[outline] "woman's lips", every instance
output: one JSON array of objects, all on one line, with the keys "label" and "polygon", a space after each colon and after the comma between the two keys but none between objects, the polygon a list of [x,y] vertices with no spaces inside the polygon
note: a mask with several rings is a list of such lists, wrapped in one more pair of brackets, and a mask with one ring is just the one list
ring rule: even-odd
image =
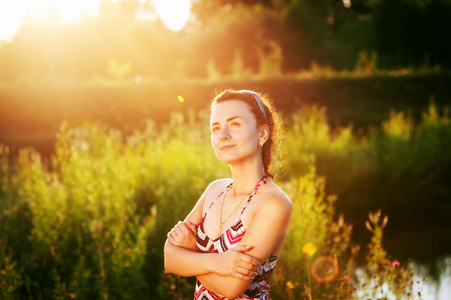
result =
[{"label": "woman's lips", "polygon": [[227,146],[223,146],[219,149],[222,151],[225,151],[235,146],[236,145],[225,145]]}]

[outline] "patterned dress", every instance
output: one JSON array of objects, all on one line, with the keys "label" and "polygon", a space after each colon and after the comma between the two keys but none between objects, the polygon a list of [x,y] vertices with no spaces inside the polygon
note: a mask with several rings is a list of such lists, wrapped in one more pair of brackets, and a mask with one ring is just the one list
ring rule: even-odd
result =
[{"label": "patterned dress", "polygon": [[[203,217],[197,229],[197,246],[200,252],[209,253],[223,253],[238,246],[246,231],[246,230],[241,221],[241,217],[246,208],[262,183],[267,181],[265,176],[259,183],[258,183],[249,197],[236,222],[216,239],[212,240],[205,233],[203,224],[206,216],[213,203],[209,207]],[[258,274],[253,280],[246,291],[236,299],[269,299],[269,280],[278,258],[272,253],[258,269]],[[197,300],[227,300],[227,298],[221,295],[213,293],[207,289],[197,280],[196,285],[194,299]],[[231,188],[233,183],[230,183],[225,190]],[[222,191],[216,199],[217,199],[226,191]]]}]

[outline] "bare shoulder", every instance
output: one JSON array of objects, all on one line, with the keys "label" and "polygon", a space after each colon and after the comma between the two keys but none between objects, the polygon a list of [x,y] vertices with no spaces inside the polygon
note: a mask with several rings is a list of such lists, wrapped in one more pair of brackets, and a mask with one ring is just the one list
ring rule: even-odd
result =
[{"label": "bare shoulder", "polygon": [[232,180],[228,178],[222,178],[224,179],[219,179],[212,182],[208,185],[205,191],[206,196],[207,195],[210,193],[214,193],[218,191],[222,191],[226,186],[232,182]]},{"label": "bare shoulder", "polygon": [[219,179],[212,182],[208,185],[203,195],[203,197],[204,205],[209,205],[225,188],[229,184],[233,181],[232,180],[228,178],[222,178],[224,179]]},{"label": "bare shoulder", "polygon": [[185,221],[189,221],[195,224],[199,224],[200,221],[206,210],[211,204],[220,192],[222,188],[223,190],[232,180],[230,179],[220,179],[213,182],[209,184],[196,204],[192,210],[185,219]]},{"label": "bare shoulder", "polygon": [[288,232],[291,219],[292,207],[292,203],[288,196],[275,184],[271,180],[265,185],[260,187],[254,199],[249,203],[249,210],[243,214],[243,224],[249,232],[242,239],[243,244],[255,245],[259,245],[256,250],[249,255],[255,254],[258,259],[265,260],[271,252],[278,256],[283,245],[286,236]]},{"label": "bare shoulder", "polygon": [[260,218],[266,219],[268,218],[272,220],[283,220],[290,219],[292,210],[292,203],[290,199],[282,189],[272,182],[269,182],[265,185],[259,188],[262,190],[258,192],[255,197],[255,200],[251,201],[249,208],[249,215],[254,216],[260,216]]},{"label": "bare shoulder", "polygon": [[283,190],[278,187],[277,185],[272,182],[269,182],[267,187],[261,195],[261,202],[265,204],[261,206],[265,210],[276,210],[282,212],[284,211],[291,214],[292,204],[290,199]]}]

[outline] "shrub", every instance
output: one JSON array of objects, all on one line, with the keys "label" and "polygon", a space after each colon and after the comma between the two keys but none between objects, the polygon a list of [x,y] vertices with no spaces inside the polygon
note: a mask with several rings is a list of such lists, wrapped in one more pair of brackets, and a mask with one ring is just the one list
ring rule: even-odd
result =
[{"label": "shrub", "polygon": [[[163,247],[167,233],[172,226],[187,215],[209,182],[228,175],[227,166],[219,164],[209,143],[206,115],[189,112],[186,116],[174,113],[169,122],[159,126],[149,120],[144,127],[126,136],[121,132],[97,123],[86,123],[79,126],[63,123],[58,134],[54,153],[50,159],[44,159],[32,148],[22,149],[17,157],[12,157],[6,147],[0,146],[0,291],[5,298],[59,299],[64,298],[89,299],[109,298],[122,299],[149,297],[165,299],[169,296],[191,298],[194,288],[192,280],[163,273]],[[350,126],[332,131],[326,120],[324,107],[311,106],[293,114],[284,141],[287,165],[276,180],[293,200],[293,214],[288,237],[272,279],[272,295],[274,299],[312,297],[328,298],[338,294],[343,299],[385,293],[388,283],[390,293],[407,296],[411,289],[405,284],[411,280],[411,268],[392,264],[382,245],[382,227],[379,214],[372,214],[370,227],[375,233],[370,245],[367,268],[358,266],[356,257],[359,247],[351,243],[351,226],[337,207],[348,213],[356,208],[365,216],[370,206],[379,205],[384,209],[388,202],[380,201],[380,193],[394,187],[408,194],[412,183],[403,181],[405,177],[427,184],[429,194],[437,196],[429,205],[436,205],[446,217],[446,202],[440,202],[439,193],[449,191],[443,183],[432,181],[449,170],[451,129],[446,108],[441,115],[432,103],[418,126],[404,114],[394,112],[379,131],[374,130],[368,138],[356,135]],[[400,199],[392,198],[392,207],[405,204]],[[330,266],[331,273],[320,273],[323,266]],[[340,191],[338,198],[327,190]],[[426,172],[430,177],[422,178]]]}]

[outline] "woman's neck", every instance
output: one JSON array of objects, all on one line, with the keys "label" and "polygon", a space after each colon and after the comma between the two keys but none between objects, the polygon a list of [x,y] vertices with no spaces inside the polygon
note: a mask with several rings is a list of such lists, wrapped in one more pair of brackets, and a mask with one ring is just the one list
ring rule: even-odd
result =
[{"label": "woman's neck", "polygon": [[233,184],[232,190],[229,192],[234,196],[240,194],[246,194],[251,193],[256,184],[261,180],[265,172],[263,165],[261,163],[251,167],[249,166],[245,168],[243,167],[235,167],[231,166],[231,169]]}]

